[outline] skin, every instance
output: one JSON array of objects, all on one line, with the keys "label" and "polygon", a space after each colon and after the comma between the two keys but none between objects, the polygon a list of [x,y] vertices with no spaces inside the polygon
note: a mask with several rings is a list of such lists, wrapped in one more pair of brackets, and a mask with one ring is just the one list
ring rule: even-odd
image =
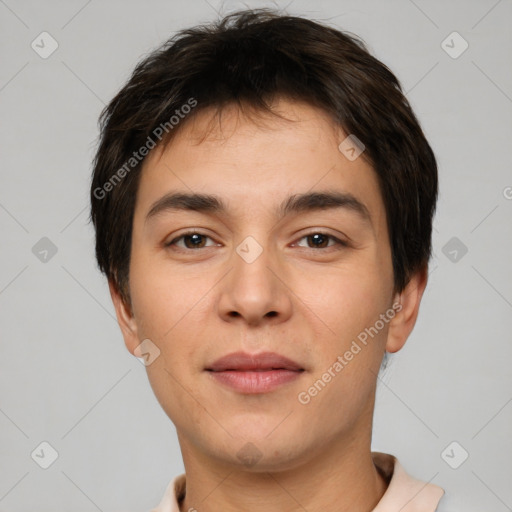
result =
[{"label": "skin", "polygon": [[[130,270],[131,311],[123,302],[113,283],[109,286],[126,347],[133,355],[143,339],[150,339],[161,353],[146,369],[156,397],[177,430],[187,477],[186,495],[180,510],[215,511],[371,511],[388,487],[371,459],[371,430],[377,376],[384,352],[398,352],[414,327],[427,277],[425,268],[413,276],[403,293],[394,293],[391,254],[385,211],[374,170],[362,156],[351,162],[337,147],[346,135],[321,111],[309,105],[281,99],[273,107],[293,122],[264,114],[248,117],[233,106],[222,111],[222,124],[206,109],[184,124],[166,147],[156,147],[145,160],[134,212]],[[216,382],[204,368],[220,357],[238,350],[254,353],[274,351],[297,361],[305,370],[299,378],[267,393],[249,395],[237,392]],[[347,208],[312,211],[279,218],[274,208],[292,194],[329,190],[349,192],[366,205],[371,217],[371,226]],[[318,380],[366,327],[373,326],[380,315],[400,301],[402,310],[305,406],[296,397]],[[165,211],[145,222],[152,204],[166,193],[175,191],[215,194],[225,201],[229,209],[223,214],[188,211]],[[252,236],[263,249],[260,257],[248,264],[235,250],[247,236]],[[251,441],[261,457],[254,465],[245,464],[236,454]],[[186,237],[164,246],[193,228],[204,235],[198,250]],[[345,247],[330,238],[316,243],[306,236],[321,232],[347,242]]]}]

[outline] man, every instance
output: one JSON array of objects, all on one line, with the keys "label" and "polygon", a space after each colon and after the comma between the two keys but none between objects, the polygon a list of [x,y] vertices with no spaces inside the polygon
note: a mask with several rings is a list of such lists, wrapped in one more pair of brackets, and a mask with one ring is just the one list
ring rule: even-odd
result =
[{"label": "man", "polygon": [[434,512],[444,492],[440,487],[413,479],[392,455],[370,452],[377,373],[386,354],[401,350],[414,326],[427,280],[433,218],[438,188],[436,159],[394,75],[354,37],[306,19],[259,10],[236,13],[215,24],[182,31],[138,65],[129,81],[104,110],[91,190],[91,215],[96,231],[96,253],[100,269],[105,272],[126,346],[133,355],[143,357],[154,394],[176,428],[186,473],[172,479],[156,511],[272,511]]}]

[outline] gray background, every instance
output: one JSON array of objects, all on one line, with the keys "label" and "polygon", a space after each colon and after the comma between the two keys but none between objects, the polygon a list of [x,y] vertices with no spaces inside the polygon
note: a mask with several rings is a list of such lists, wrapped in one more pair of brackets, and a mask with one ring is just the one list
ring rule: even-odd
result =
[{"label": "gray background", "polygon": [[[143,365],[126,350],[115,318],[106,282],[95,267],[92,226],[88,223],[88,190],[99,112],[125,82],[137,61],[178,29],[217,17],[216,11],[244,7],[241,1],[194,0],[180,1],[0,1],[1,62],[0,71],[1,160],[0,217],[1,230],[0,275],[0,511],[145,511],[157,505],[170,478],[183,471],[175,430],[152,394]],[[465,512],[512,510],[512,438],[511,334],[512,324],[512,183],[510,143],[512,136],[512,4],[511,0],[451,1],[293,1],[287,11],[325,21],[361,36],[375,55],[388,65],[401,81],[439,160],[441,193],[435,222],[434,259],[417,326],[403,351],[395,356],[379,383],[372,449],[395,454],[410,473],[456,494]],[[46,30],[60,46],[45,60],[30,45]],[[40,462],[51,452],[37,447],[46,440],[59,454],[49,469],[42,469],[30,455]],[[446,52],[459,53],[464,43],[457,36],[445,39],[456,30],[470,47],[455,59]],[[244,4],[253,7],[273,4],[249,1]],[[48,244],[46,237],[58,248],[53,256]]]}]

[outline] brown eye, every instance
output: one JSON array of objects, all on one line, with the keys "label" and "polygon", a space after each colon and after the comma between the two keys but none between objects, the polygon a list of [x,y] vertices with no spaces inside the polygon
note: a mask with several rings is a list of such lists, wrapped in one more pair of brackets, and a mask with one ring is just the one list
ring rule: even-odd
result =
[{"label": "brown eye", "polygon": [[[165,245],[168,246],[175,246],[184,249],[199,249],[210,246],[215,244],[206,245],[206,240],[211,238],[206,235],[200,233],[194,232],[190,232],[182,235],[174,239],[170,242]],[[184,245],[178,244],[182,240]]]},{"label": "brown eye", "polygon": [[310,242],[314,245],[310,245],[310,247],[321,248],[327,247],[329,242],[329,238],[326,234],[316,233],[318,234],[309,235],[306,237],[309,243]]},{"label": "brown eye", "polygon": [[[315,232],[306,235],[299,240],[307,240],[307,248],[320,249],[331,247],[336,245],[347,246],[346,243],[333,236],[326,233],[319,232]],[[305,245],[296,244],[302,247]],[[329,243],[331,241],[334,243]]]}]

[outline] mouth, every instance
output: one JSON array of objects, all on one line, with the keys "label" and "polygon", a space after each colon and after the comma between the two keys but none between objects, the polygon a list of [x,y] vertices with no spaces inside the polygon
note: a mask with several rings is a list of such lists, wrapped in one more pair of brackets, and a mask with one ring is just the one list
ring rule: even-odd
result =
[{"label": "mouth", "polygon": [[220,358],[205,369],[215,381],[238,392],[246,394],[266,393],[295,380],[305,371],[298,363],[284,356],[269,352],[253,355],[242,352],[236,352]]}]

